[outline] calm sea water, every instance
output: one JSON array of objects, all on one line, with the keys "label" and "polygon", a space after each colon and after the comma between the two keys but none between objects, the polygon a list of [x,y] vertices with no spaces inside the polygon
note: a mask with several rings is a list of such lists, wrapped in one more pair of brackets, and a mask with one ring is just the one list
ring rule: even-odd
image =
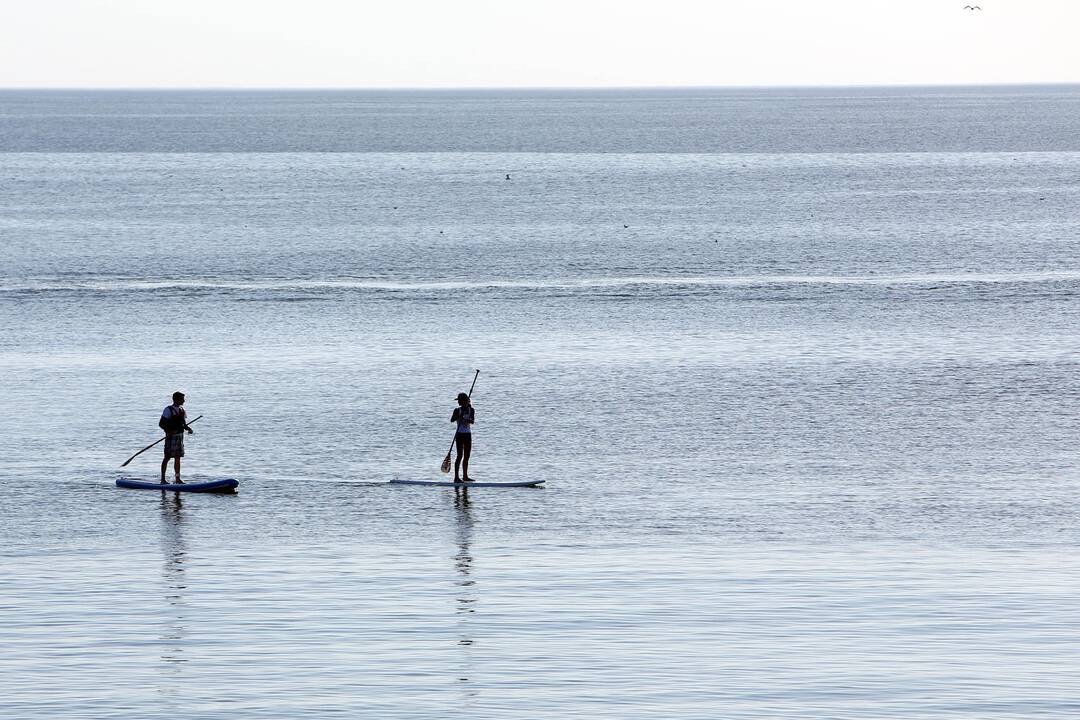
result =
[{"label": "calm sea water", "polygon": [[[1073,718],[1080,714],[1080,471],[1080,87],[819,90],[475,93],[0,93],[0,711],[11,718]],[[115,489],[120,474],[154,478],[160,455],[152,449],[121,472],[119,463],[158,436],[157,416],[178,388],[200,420],[183,465],[190,478],[238,477],[236,497],[164,495]],[[385,485],[391,478],[434,479],[452,434],[450,410],[479,367],[474,475],[482,480],[546,479],[544,489],[454,491]]]}]

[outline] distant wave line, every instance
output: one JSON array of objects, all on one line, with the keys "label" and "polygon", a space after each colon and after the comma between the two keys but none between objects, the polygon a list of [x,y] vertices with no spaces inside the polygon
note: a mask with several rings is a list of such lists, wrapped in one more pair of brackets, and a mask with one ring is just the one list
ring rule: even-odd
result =
[{"label": "distant wave line", "polygon": [[568,278],[524,280],[474,280],[418,281],[343,278],[324,280],[286,280],[282,279],[238,280],[201,279],[180,281],[166,280],[96,279],[77,280],[45,279],[14,284],[0,284],[2,291],[51,291],[66,290],[103,292],[175,290],[180,291],[308,291],[331,290],[430,291],[448,291],[498,289],[579,290],[642,286],[673,286],[726,287],[804,285],[916,285],[942,283],[1031,283],[1080,280],[1080,271],[1048,271],[1009,273],[970,273],[863,275],[749,275],[715,276],[634,276],[603,278]]}]

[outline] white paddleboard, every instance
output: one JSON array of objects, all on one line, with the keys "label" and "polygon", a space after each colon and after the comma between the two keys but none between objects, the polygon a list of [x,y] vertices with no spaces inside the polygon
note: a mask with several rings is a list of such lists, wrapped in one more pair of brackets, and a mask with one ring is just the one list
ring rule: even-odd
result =
[{"label": "white paddleboard", "polygon": [[437,481],[411,480],[404,480],[396,479],[389,481],[389,484],[406,485],[438,486],[463,488],[486,487],[535,487],[544,483],[544,480],[540,480],[513,482],[469,482]]}]

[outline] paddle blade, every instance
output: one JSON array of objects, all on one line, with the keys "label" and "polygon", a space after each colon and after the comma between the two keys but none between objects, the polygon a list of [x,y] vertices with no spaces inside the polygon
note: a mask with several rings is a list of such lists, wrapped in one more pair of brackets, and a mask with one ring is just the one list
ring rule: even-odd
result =
[{"label": "paddle blade", "polygon": [[448,453],[444,459],[441,466],[441,471],[444,473],[449,473],[451,466],[451,453]]}]

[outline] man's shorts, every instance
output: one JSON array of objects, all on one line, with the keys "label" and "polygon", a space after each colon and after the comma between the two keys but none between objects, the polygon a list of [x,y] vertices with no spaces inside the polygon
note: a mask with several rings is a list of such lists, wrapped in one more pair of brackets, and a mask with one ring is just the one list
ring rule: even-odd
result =
[{"label": "man's shorts", "polygon": [[165,440],[164,447],[164,458],[184,457],[184,435],[182,432],[172,435],[168,435]]}]

